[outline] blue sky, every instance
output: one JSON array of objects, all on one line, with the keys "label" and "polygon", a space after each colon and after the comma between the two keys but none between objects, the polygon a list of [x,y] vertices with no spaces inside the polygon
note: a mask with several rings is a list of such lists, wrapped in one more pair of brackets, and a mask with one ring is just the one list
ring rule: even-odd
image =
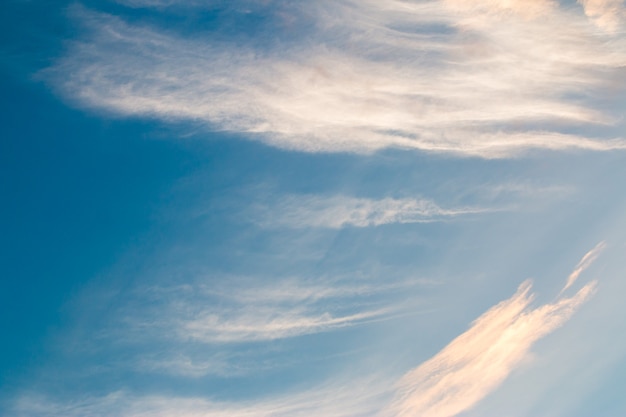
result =
[{"label": "blue sky", "polygon": [[168,0],[6,1],[0,19],[1,254],[0,319],[5,337],[0,352],[0,414],[10,416],[160,416],[207,417],[612,416],[625,415],[626,317],[623,306],[626,235],[626,144],[625,129],[626,7],[621,0],[551,1],[547,0],[223,1]]}]

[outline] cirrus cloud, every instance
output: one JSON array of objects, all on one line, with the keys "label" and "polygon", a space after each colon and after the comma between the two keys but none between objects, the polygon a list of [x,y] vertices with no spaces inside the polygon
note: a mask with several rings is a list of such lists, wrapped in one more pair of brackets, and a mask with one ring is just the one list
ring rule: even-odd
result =
[{"label": "cirrus cloud", "polygon": [[[213,130],[234,132],[282,148],[310,152],[370,152],[389,147],[485,158],[515,157],[534,149],[559,150],[579,149],[601,151],[626,148],[624,138],[576,134],[577,127],[591,125],[600,129],[620,123],[620,117],[596,102],[607,91],[623,88],[618,82],[626,64],[624,36],[605,38],[598,35],[583,13],[574,13],[548,1],[523,2],[495,1],[458,2],[454,0],[418,2],[411,1],[357,2],[347,0],[292,6],[275,18],[283,23],[258,34],[269,45],[261,49],[244,40],[227,41],[227,34],[218,37],[199,32],[194,36],[183,36],[154,25],[128,22],[121,18],[76,8],[75,16],[89,28],[88,34],[72,43],[67,52],[46,74],[62,93],[81,105],[126,116],[154,117],[166,120],[192,120]],[[294,40],[293,20],[309,19],[310,27],[304,40]],[[596,16],[594,2],[584,2],[587,15]]]}]

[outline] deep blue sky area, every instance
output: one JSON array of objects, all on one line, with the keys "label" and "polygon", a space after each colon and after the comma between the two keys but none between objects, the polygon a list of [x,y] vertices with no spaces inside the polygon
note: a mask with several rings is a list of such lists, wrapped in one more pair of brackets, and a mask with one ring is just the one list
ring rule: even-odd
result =
[{"label": "deep blue sky area", "polygon": [[2,301],[3,307],[2,326],[12,343],[2,343],[1,363],[3,376],[15,375],[28,361],[39,357],[47,332],[58,325],[60,309],[82,285],[107,266],[149,228],[154,207],[177,178],[199,161],[189,149],[166,140],[152,140],[145,137],[141,124],[125,123],[115,124],[82,114],[58,102],[42,84],[32,84],[5,73],[1,78],[3,123],[0,127],[1,142],[2,244]]},{"label": "deep blue sky area", "polygon": [[113,121],[80,111],[59,100],[39,75],[66,46],[65,42],[74,30],[65,17],[68,1],[33,2],[9,0],[3,4],[0,20],[0,110],[3,116],[0,126],[0,191],[2,198],[0,222],[2,231],[0,301],[3,306],[0,322],[8,342],[1,345],[0,374],[5,391],[18,380],[25,368],[45,357],[45,341],[59,326],[64,305],[91,279],[108,267],[149,229],[155,207],[175,181],[199,164],[200,156],[189,146],[164,139],[156,127],[146,128],[146,124],[129,121]]}]

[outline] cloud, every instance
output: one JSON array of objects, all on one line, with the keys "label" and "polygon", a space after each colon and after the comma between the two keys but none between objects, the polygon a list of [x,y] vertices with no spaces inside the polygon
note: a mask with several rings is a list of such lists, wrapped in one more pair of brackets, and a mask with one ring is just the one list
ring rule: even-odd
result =
[{"label": "cloud", "polygon": [[[389,373],[370,374],[365,376],[358,372],[340,377],[311,389],[253,400],[219,401],[210,398],[136,394],[125,390],[113,391],[109,395],[55,400],[36,394],[24,394],[13,403],[12,414],[17,417],[64,416],[137,417],[141,416],[224,417],[352,417],[360,416],[401,417],[415,416],[451,417],[471,408],[504,381],[511,372],[528,358],[528,353],[535,342],[564,324],[595,291],[596,282],[590,282],[571,297],[561,297],[552,302],[534,307],[530,281],[525,281],[512,297],[499,303],[475,320],[469,330],[459,336],[433,357],[398,379]],[[177,375],[194,378],[205,374],[204,363],[194,364],[182,356],[168,362],[148,364],[154,368],[180,366],[184,367]],[[582,258],[575,270],[588,267],[604,244],[600,244]],[[269,297],[273,303],[289,300],[288,291],[279,291]],[[345,288],[321,297],[343,297]],[[249,293],[242,296],[241,301],[250,301],[250,295],[256,291],[251,288]],[[299,304],[310,297],[296,295]],[[195,288],[194,292],[203,292],[204,288]],[[361,292],[371,291],[363,288]]]},{"label": "cloud", "polygon": [[[324,332],[390,318],[398,311],[398,306],[393,306],[393,301],[381,302],[384,294],[394,301],[393,293],[417,284],[412,282],[378,285],[334,282],[327,282],[321,277],[314,284],[298,279],[276,279],[270,282],[231,277],[226,285],[196,283],[170,289],[154,287],[137,291],[140,303],[146,307],[124,315],[121,320],[125,325],[121,328],[128,339],[128,333],[135,334],[141,339],[149,338],[210,344],[262,342]],[[120,324],[116,322],[113,332],[119,332]]]},{"label": "cloud", "polygon": [[297,228],[317,227],[337,229],[349,226],[358,227],[364,227],[377,226],[394,223],[423,223],[441,221],[465,215],[483,213],[489,210],[469,207],[450,209],[444,209],[429,199],[402,199],[386,198],[377,200],[344,196],[325,197],[309,195],[307,196],[292,196],[286,198],[274,205],[260,210],[260,224],[267,227],[283,226]]},{"label": "cloud", "polygon": [[[397,417],[422,416],[437,417],[451,417],[471,408],[501,384],[513,370],[526,360],[530,349],[535,342],[564,324],[574,313],[595,291],[596,281],[589,283],[570,298],[560,298],[553,302],[537,307],[531,306],[534,296],[531,292],[531,282],[526,280],[510,299],[501,302],[475,320],[471,328],[454,340],[436,355],[405,375],[399,382],[396,397],[387,415]],[[568,279],[565,289],[570,286],[574,279],[595,260],[605,243],[601,243],[584,256]]]},{"label": "cloud", "polygon": [[537,17],[549,12],[553,12],[556,6],[555,2],[550,0],[443,0],[445,4],[452,8],[459,10],[477,12],[477,11],[490,13],[498,15],[508,12],[531,18]]},{"label": "cloud", "polygon": [[377,310],[342,316],[335,316],[327,312],[315,315],[297,309],[278,311],[274,309],[257,309],[253,311],[241,313],[223,320],[219,315],[211,314],[184,323],[179,332],[186,337],[202,341],[214,343],[225,342],[238,342],[271,340],[322,332],[337,328],[353,325],[377,318],[389,313],[387,310]]},{"label": "cloud", "polygon": [[193,7],[197,7],[203,4],[207,4],[206,2],[202,2],[198,1],[190,0],[183,1],[179,0],[116,0],[116,2],[133,8],[165,8],[174,6]]},{"label": "cloud", "polygon": [[[76,9],[74,14],[89,28],[88,34],[71,44],[67,53],[45,74],[61,92],[80,105],[125,116],[154,117],[165,120],[188,120],[207,125],[210,130],[234,132],[282,148],[310,152],[370,152],[389,147],[485,158],[514,157],[534,149],[559,151],[577,149],[601,151],[626,148],[624,138],[607,139],[574,134],[575,128],[584,125],[604,126],[618,124],[620,119],[593,101],[616,85],[611,80],[619,78],[626,61],[626,50],[622,36],[609,41],[595,35],[582,14],[576,15],[544,1],[531,2],[543,17],[528,19],[518,1],[475,1],[472,8],[457,7],[460,2],[341,1],[265,8],[256,3],[255,13],[275,14],[271,29],[253,34],[254,43],[240,33],[211,35],[204,32],[185,37],[156,26],[127,22],[117,17]],[[510,12],[485,15],[480,8]]]},{"label": "cloud", "polygon": [[579,3],[582,4],[586,15],[599,27],[609,32],[613,32],[615,31],[626,22],[626,9],[623,0],[578,0]]},{"label": "cloud", "polygon": [[317,417],[321,415],[328,417],[348,417],[367,416],[380,404],[382,395],[386,394],[386,390],[376,379],[364,379],[359,381],[360,388],[355,388],[354,381],[331,384],[289,396],[262,401],[232,403],[213,401],[197,397],[153,396],[139,396],[123,391],[113,392],[106,396],[75,399],[66,403],[52,401],[48,398],[34,395],[24,395],[14,407],[14,417],[36,417],[40,416],[53,417],[81,417],[88,416],[111,417],[169,417],[173,416],[182,417]]},{"label": "cloud", "polygon": [[579,262],[574,270],[569,276],[565,285],[561,292],[563,292],[572,286],[578,278],[582,272],[588,268],[598,257],[602,251],[606,248],[606,242],[600,242],[594,248],[584,255],[582,259]]},{"label": "cloud", "polygon": [[195,360],[187,355],[181,354],[177,354],[169,357],[145,357],[150,355],[144,355],[138,360],[133,362],[133,368],[139,372],[180,376],[188,378],[200,378],[209,375],[231,376],[245,374],[244,370],[231,365],[228,358],[212,358],[209,360]]},{"label": "cloud", "polygon": [[[163,8],[172,6],[177,5],[183,5],[186,3],[179,0],[116,0],[116,2],[125,5],[129,7],[138,8],[146,8],[150,7],[159,8]],[[195,6],[197,3],[189,1],[189,4]]]}]

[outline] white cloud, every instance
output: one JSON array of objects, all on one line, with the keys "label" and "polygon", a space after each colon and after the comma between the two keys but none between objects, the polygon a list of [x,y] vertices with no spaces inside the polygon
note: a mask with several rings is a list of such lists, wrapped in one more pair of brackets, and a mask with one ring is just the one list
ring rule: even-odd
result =
[{"label": "white cloud", "polygon": [[[565,150],[569,149],[606,150],[626,148],[623,138],[608,140],[565,133],[583,124],[602,125],[618,123],[618,117],[592,105],[590,99],[618,86],[614,82],[626,62],[623,36],[609,40],[596,36],[583,17],[544,1],[532,1],[533,7],[543,10],[537,19],[522,15],[521,1],[473,2],[471,8],[458,7],[459,2],[343,1],[302,5],[314,25],[304,43],[280,43],[280,49],[270,43],[262,51],[242,42],[224,43],[202,37],[190,39],[153,27],[130,24],[118,18],[81,11],[76,14],[92,29],[91,35],[73,44],[68,53],[48,74],[65,94],[83,105],[125,115],[192,120],[209,125],[211,129],[237,132],[282,148],[313,152],[369,152],[388,147],[489,158],[512,157],[534,149]],[[296,31],[287,16],[280,15],[285,22],[272,36],[292,38]],[[506,12],[485,16],[480,8]]]},{"label": "white cloud", "polygon": [[[139,339],[154,337],[158,339],[184,343],[190,341],[211,344],[261,342],[323,332],[390,318],[399,312],[399,306],[394,304],[396,300],[393,293],[417,285],[419,281],[381,285],[333,282],[320,278],[313,284],[300,279],[276,280],[269,282],[231,277],[226,286],[214,284],[191,284],[169,290],[155,287],[137,291],[142,302],[147,307],[123,314],[122,321],[125,325],[115,324],[113,333],[117,334],[121,330],[128,340],[130,334],[136,334]],[[383,295],[391,297],[383,303]]]},{"label": "white cloud", "polygon": [[381,403],[381,396],[386,394],[386,389],[377,379],[360,380],[356,387],[353,381],[341,384],[332,384],[289,396],[263,401],[230,403],[213,401],[198,397],[152,396],[136,396],[122,391],[114,392],[106,396],[78,399],[65,403],[52,401],[48,398],[31,395],[26,395],[19,400],[14,408],[14,417],[36,417],[40,416],[53,417],[84,417],[88,416],[113,417],[272,417],[345,417],[368,416]]},{"label": "white cloud", "polygon": [[566,284],[561,292],[563,292],[572,286],[578,278],[582,272],[586,270],[598,257],[602,251],[606,248],[606,242],[600,242],[593,249],[586,253],[577,265],[573,272],[569,276],[567,280]]},{"label": "white cloud", "polygon": [[[537,307],[531,305],[535,295],[530,293],[531,283],[527,280],[511,298],[496,305],[476,320],[470,329],[458,337],[433,357],[405,375],[398,384],[398,392],[393,404],[388,411],[388,415],[396,417],[422,416],[437,417],[452,417],[471,408],[502,383],[512,371],[526,360],[533,344],[565,323],[573,314],[594,292],[596,285],[595,281],[586,285],[570,298],[560,298],[553,302]],[[571,285],[572,278],[590,265],[605,244],[601,243],[585,255],[569,278],[565,288]]]},{"label": "white cloud", "polygon": [[449,7],[466,11],[476,11],[485,12],[498,15],[506,12],[516,14],[530,18],[536,18],[546,13],[553,12],[556,5],[554,1],[548,0],[443,0]]},{"label": "white cloud", "polygon": [[389,310],[380,310],[368,311],[350,315],[336,316],[328,312],[317,314],[304,311],[298,308],[287,310],[278,310],[274,308],[256,308],[251,311],[246,311],[224,319],[216,314],[208,314],[196,319],[183,323],[178,331],[183,337],[212,343],[227,342],[241,342],[279,339],[326,331],[333,329],[362,323],[389,314]]},{"label": "white cloud", "polygon": [[325,197],[311,195],[286,197],[272,206],[260,210],[260,224],[264,226],[284,226],[297,228],[316,227],[336,229],[348,226],[361,227],[377,226],[394,223],[424,223],[445,220],[464,215],[483,213],[490,210],[470,207],[448,209],[442,208],[432,201],[427,199],[402,199],[386,198],[377,200],[344,196]]},{"label": "white cloud", "polygon": [[626,9],[623,0],[578,0],[583,6],[586,14],[596,25],[605,30],[611,32],[618,30],[626,21]]}]

